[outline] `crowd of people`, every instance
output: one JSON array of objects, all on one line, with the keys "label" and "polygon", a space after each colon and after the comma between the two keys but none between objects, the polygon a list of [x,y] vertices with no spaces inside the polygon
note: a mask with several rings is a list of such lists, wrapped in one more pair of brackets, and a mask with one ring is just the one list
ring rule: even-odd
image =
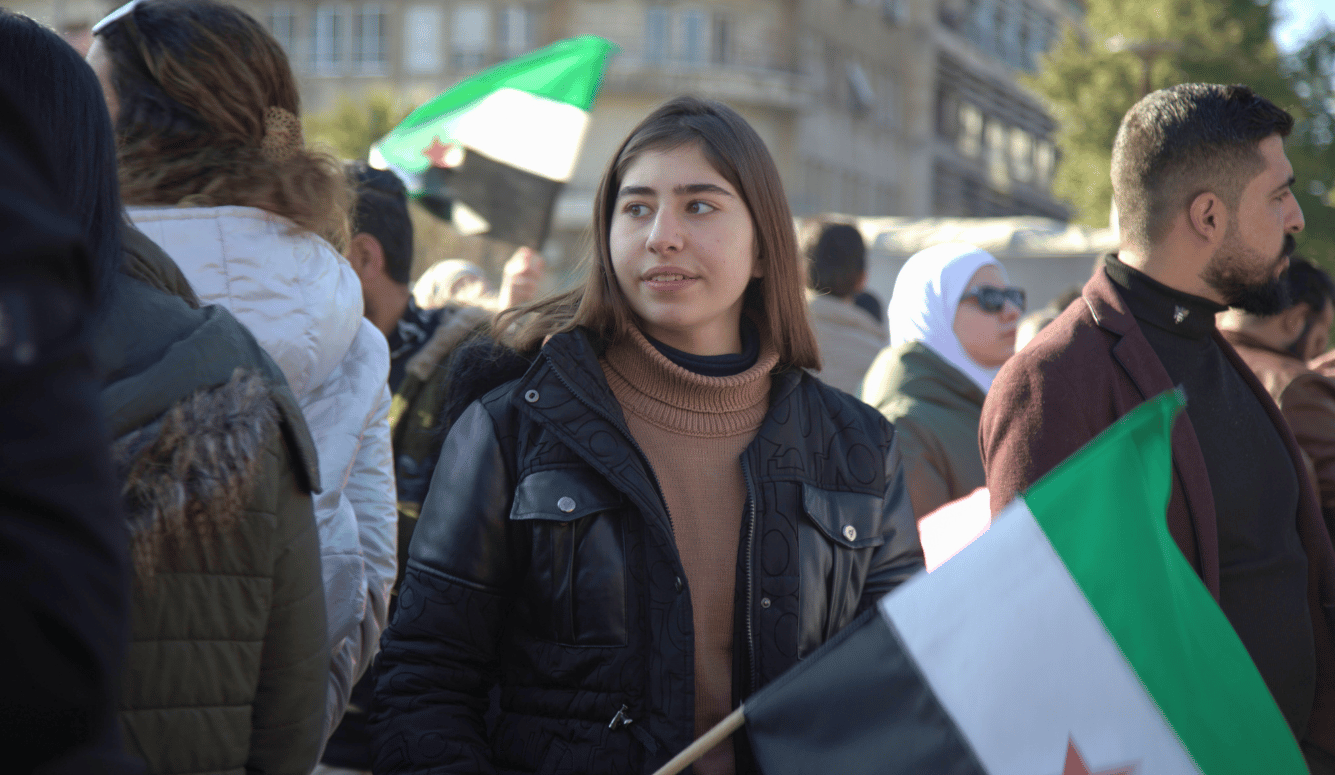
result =
[{"label": "crowd of people", "polygon": [[[339,159],[303,141],[297,85],[281,45],[247,13],[217,0],[142,0],[99,22],[85,60],[49,29],[0,9],[0,114],[0,246],[0,568],[8,580],[3,736],[15,771],[50,773],[650,773],[934,559],[923,524],[966,510],[988,517],[1136,405],[1178,384],[1190,400],[1174,432],[1170,533],[1245,645],[1315,773],[1335,773],[1335,360],[1326,350],[1335,307],[1331,276],[1293,252],[1304,224],[1283,142],[1294,119],[1248,87],[1188,84],[1150,93],[1127,113],[1111,150],[1121,249],[1100,262],[1086,286],[1023,320],[1028,300],[996,258],[970,244],[937,244],[904,264],[886,308],[866,291],[867,249],[855,226],[831,221],[795,226],[778,168],[755,130],[726,104],[675,97],[646,115],[609,158],[593,204],[591,249],[566,290],[543,296],[543,257],[520,247],[493,288],[485,271],[459,260],[439,264],[412,284],[414,233],[405,185],[394,173]],[[757,772],[744,734],[734,735],[693,764],[700,775]]]}]

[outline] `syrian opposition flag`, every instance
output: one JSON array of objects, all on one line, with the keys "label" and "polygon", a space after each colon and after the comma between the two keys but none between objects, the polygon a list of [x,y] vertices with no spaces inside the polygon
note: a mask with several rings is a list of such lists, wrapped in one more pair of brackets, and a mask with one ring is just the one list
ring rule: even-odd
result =
[{"label": "syrian opposition flag", "polygon": [[1055,469],[999,515],[989,531],[931,574],[919,574],[821,648],[744,703],[731,719],[745,726],[764,775],[795,775],[799,773],[1002,775],[1306,774],[1307,769],[1297,744],[1241,641],[1173,541],[1164,518],[1171,488],[1171,427],[1185,400],[1174,391],[1143,404]]},{"label": "syrian opposition flag", "polygon": [[593,35],[567,39],[477,73],[413,111],[404,121],[370,149],[371,165],[394,170],[407,183],[410,193],[439,216],[452,221],[464,234],[484,234],[502,241],[540,249],[549,228],[553,203],[561,185],[571,177],[587,128],[591,109],[614,44]]}]

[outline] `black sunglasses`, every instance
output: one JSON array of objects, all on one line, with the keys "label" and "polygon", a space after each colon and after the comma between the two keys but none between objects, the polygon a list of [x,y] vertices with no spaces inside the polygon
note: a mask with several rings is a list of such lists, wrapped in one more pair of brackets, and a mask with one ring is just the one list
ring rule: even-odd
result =
[{"label": "black sunglasses", "polygon": [[1026,310],[1026,294],[1024,289],[1016,287],[997,288],[997,287],[983,285],[966,292],[961,298],[961,302],[970,298],[975,299],[980,308],[986,313],[996,313],[1002,310],[1005,302],[1009,301],[1017,307],[1021,313]]}]

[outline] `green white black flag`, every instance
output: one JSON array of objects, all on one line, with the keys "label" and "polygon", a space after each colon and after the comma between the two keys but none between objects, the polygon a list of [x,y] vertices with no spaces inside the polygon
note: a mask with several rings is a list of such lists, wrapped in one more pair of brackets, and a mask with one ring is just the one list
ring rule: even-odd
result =
[{"label": "green white black flag", "polygon": [[1295,739],[1243,645],[1172,539],[1164,519],[1171,486],[1171,427],[1185,400],[1175,391],[1144,403],[1050,473],[999,515],[989,531],[931,574],[917,575],[821,649],[742,704],[747,730],[764,775],[938,773],[961,775],[1143,775],[1188,773],[1297,775],[1308,772]]},{"label": "green white black flag", "polygon": [[553,200],[573,171],[587,129],[589,117],[613,44],[597,36],[582,36],[558,42],[473,75],[415,110],[370,150],[371,165],[391,169],[403,177],[411,193],[439,215],[449,218],[463,231],[539,248],[548,228]]}]

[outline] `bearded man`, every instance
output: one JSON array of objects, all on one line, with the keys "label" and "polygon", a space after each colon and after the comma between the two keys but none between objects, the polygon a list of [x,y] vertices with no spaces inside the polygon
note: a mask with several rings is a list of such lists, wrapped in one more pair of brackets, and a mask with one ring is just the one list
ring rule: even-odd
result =
[{"label": "bearded man", "polygon": [[1170,532],[1239,635],[1316,772],[1335,772],[1335,554],[1296,443],[1276,405],[1215,326],[1215,314],[1231,306],[1262,316],[1282,311],[1286,302],[1281,277],[1305,220],[1291,190],[1295,179],[1282,142],[1294,126],[1292,116],[1244,86],[1184,84],[1149,94],[1127,112],[1116,136],[1112,159],[1113,200],[1119,214],[1121,253],[1107,257],[1075,302],[1002,368],[986,398],[980,428],[980,445],[994,512],[1139,403],[1177,385],[1184,386],[1189,406],[1173,432],[1173,487],[1167,515]]}]

